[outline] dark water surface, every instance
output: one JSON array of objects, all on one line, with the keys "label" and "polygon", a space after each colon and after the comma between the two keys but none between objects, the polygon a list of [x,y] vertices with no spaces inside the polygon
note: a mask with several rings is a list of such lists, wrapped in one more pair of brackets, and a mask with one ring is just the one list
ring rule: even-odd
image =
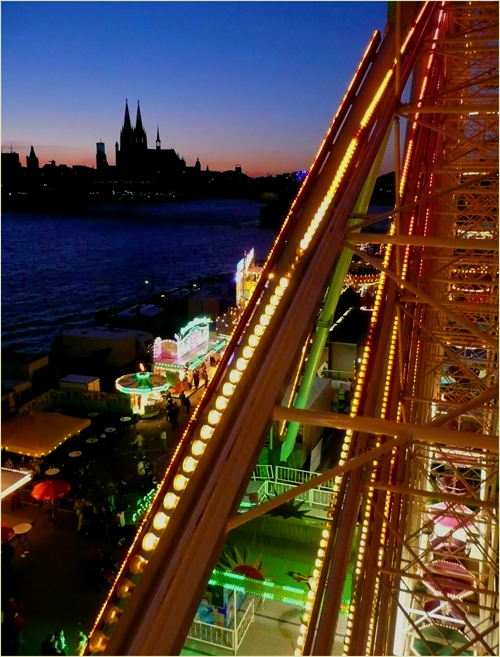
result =
[{"label": "dark water surface", "polygon": [[154,291],[169,289],[197,277],[234,272],[245,250],[255,248],[257,260],[265,260],[278,230],[259,227],[259,204],[251,201],[231,200],[223,201],[210,200],[165,204],[99,208],[84,216],[74,216],[2,212],[1,231],[2,274],[1,283],[2,307],[2,348],[10,346],[28,351],[48,351],[55,336],[64,329],[81,326],[92,322],[96,311],[143,297],[147,288],[144,281],[154,279]]}]

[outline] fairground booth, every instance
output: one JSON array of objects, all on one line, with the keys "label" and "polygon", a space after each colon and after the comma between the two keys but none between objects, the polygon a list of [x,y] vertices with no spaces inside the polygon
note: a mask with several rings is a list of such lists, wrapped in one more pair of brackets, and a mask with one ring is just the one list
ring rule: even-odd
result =
[{"label": "fairground booth", "polygon": [[202,368],[204,363],[208,372],[212,361],[217,362],[227,343],[227,337],[215,335],[211,338],[209,329],[211,321],[210,317],[197,317],[180,329],[174,340],[156,338],[153,349],[153,370],[155,374],[163,375],[166,379],[173,394],[177,394],[190,388],[194,371]]}]

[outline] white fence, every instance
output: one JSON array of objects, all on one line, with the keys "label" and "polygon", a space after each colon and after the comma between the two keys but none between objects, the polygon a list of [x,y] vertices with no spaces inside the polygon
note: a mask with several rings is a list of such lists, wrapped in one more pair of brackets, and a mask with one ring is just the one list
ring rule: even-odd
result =
[{"label": "white fence", "polygon": [[[252,476],[253,481],[262,481],[262,484],[254,494],[257,496],[259,504],[264,501],[269,497],[273,497],[291,489],[318,476],[318,472],[313,472],[280,466],[274,467],[270,465],[257,465]],[[328,507],[330,503],[331,497],[333,490],[333,482],[331,481],[320,485],[317,487],[297,496],[296,499],[304,502],[313,507]]]},{"label": "white fence", "polygon": [[245,611],[235,614],[233,628],[227,628],[195,620],[192,625],[187,638],[203,643],[211,645],[231,651],[236,655],[239,648],[250,626],[254,619],[254,600],[251,599]]}]

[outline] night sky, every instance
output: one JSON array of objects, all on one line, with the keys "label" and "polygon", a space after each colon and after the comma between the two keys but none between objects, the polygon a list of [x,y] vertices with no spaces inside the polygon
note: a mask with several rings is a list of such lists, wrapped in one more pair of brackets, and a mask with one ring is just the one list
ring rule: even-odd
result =
[{"label": "night sky", "polygon": [[23,166],[32,143],[42,165],[54,158],[57,163],[95,165],[95,141],[104,140],[109,164],[115,164],[114,148],[123,122],[125,99],[127,97],[134,125],[138,99],[150,149],[154,147],[158,123],[163,148],[173,148],[192,166],[198,156],[204,169],[225,170],[240,164],[244,173],[253,176],[308,169],[373,32],[385,26],[387,2],[1,2],[2,57],[2,152],[12,148],[19,153]]}]

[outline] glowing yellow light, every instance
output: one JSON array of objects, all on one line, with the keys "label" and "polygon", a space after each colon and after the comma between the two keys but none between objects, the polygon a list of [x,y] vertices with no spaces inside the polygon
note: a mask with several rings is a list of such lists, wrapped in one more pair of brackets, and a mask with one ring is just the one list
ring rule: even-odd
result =
[{"label": "glowing yellow light", "polygon": [[271,296],[270,300],[270,304],[274,306],[277,306],[279,303],[280,302],[280,298],[275,294]]},{"label": "glowing yellow light", "polygon": [[275,288],[275,295],[278,297],[282,297],[284,293],[284,288],[280,285]]},{"label": "glowing yellow light", "polygon": [[254,334],[253,334],[249,336],[248,342],[250,347],[255,348],[258,344],[260,340],[260,337]]},{"label": "glowing yellow light", "polygon": [[257,337],[261,337],[264,333],[265,329],[263,325],[257,324],[254,329],[254,332]]},{"label": "glowing yellow light", "polygon": [[222,411],[225,409],[228,404],[228,400],[225,396],[221,395],[216,398],[216,400],[215,405],[217,410]]},{"label": "glowing yellow light", "polygon": [[183,464],[183,468],[184,472],[189,473],[187,474],[192,473],[195,469],[197,464],[197,460],[190,456],[189,456],[184,459]]},{"label": "glowing yellow light", "polygon": [[232,369],[229,375],[229,380],[231,383],[236,384],[240,381],[242,374],[238,370]]},{"label": "glowing yellow light", "polygon": [[154,520],[153,525],[155,529],[159,531],[163,530],[166,526],[168,522],[169,518],[166,514],[162,512],[158,512],[155,517]]},{"label": "glowing yellow light", "polygon": [[247,345],[248,346],[245,346],[242,352],[243,357],[248,360],[253,356],[254,350],[252,347]]},{"label": "glowing yellow light", "polygon": [[169,510],[174,509],[177,504],[179,500],[179,496],[172,492],[168,492],[165,497],[163,504],[164,508],[165,508]]},{"label": "glowing yellow light", "polygon": [[309,237],[304,237],[300,242],[300,248],[305,251],[309,245],[310,241],[311,240],[307,238]]},{"label": "glowing yellow light", "polygon": [[209,412],[208,417],[208,423],[213,426],[216,426],[220,420],[221,416],[222,416],[220,412],[214,409],[213,409]]},{"label": "glowing yellow light", "polygon": [[135,555],[131,563],[130,569],[131,573],[135,575],[139,574],[143,572],[146,565],[149,562],[140,555]]},{"label": "glowing yellow light", "polygon": [[195,441],[194,441],[191,447],[191,451],[193,455],[194,456],[198,457],[202,455],[206,447],[206,444],[201,441],[197,440]]},{"label": "glowing yellow light", "polygon": [[266,327],[270,322],[270,317],[265,314],[262,314],[260,318],[259,323],[262,325],[260,326]]},{"label": "glowing yellow light", "polygon": [[271,304],[267,304],[265,307],[265,311],[264,311],[267,316],[272,317],[272,316],[275,312],[276,308]]},{"label": "glowing yellow light", "polygon": [[158,536],[151,532],[150,532],[145,535],[145,536],[142,543],[142,548],[146,551],[150,551],[154,550],[159,540]]},{"label": "glowing yellow light", "polygon": [[321,568],[323,563],[321,559],[317,559],[316,558],[315,563],[316,568]]},{"label": "glowing yellow light", "polygon": [[183,490],[186,486],[188,482],[188,477],[187,479],[184,475],[178,474],[174,479],[173,486],[175,490],[179,491]]},{"label": "glowing yellow light", "polygon": [[209,440],[211,437],[214,431],[214,429],[208,425],[203,425],[200,431],[200,437],[204,440]]},{"label": "glowing yellow light", "polygon": [[304,634],[305,634],[307,630],[307,626],[305,624],[301,624],[299,628],[299,633],[303,635]]},{"label": "glowing yellow light", "polygon": [[304,643],[304,639],[302,635],[299,635],[297,639],[297,644],[302,647]]},{"label": "glowing yellow light", "polygon": [[245,358],[242,357],[238,358],[235,365],[237,370],[241,372],[243,372],[246,368],[248,364],[248,362]]}]

